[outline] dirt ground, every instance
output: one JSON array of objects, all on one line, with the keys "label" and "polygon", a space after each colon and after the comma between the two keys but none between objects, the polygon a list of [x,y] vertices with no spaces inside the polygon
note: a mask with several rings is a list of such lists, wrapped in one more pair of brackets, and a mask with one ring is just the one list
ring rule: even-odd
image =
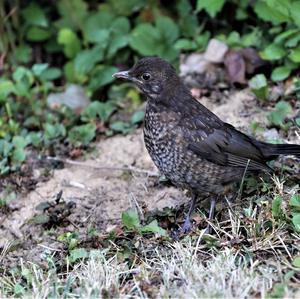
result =
[{"label": "dirt ground", "polygon": [[[157,172],[144,147],[141,128],[126,136],[118,136],[112,137],[95,144],[96,150],[82,161],[86,166],[66,164],[64,169],[55,170],[51,179],[46,182],[40,182],[35,190],[24,196],[18,198],[10,203],[11,212],[0,219],[0,248],[4,247],[7,242],[14,242],[19,249],[9,253],[7,257],[11,264],[17,263],[20,256],[27,260],[42,263],[42,253],[46,247],[58,251],[63,246],[51,235],[51,230],[45,234],[42,226],[29,222],[37,213],[36,206],[42,202],[53,201],[60,190],[64,191],[62,197],[65,202],[74,202],[76,206],[68,217],[69,221],[66,226],[60,226],[55,229],[62,233],[76,228],[83,233],[91,227],[95,227],[100,231],[110,231],[120,220],[122,212],[133,206],[138,206],[150,211],[161,210],[165,207],[174,207],[188,201],[187,196],[181,191],[174,188],[161,185],[158,181],[158,176],[149,176],[147,172],[151,174]],[[258,107],[254,98],[248,90],[230,93],[219,101],[212,101],[207,98],[201,98],[200,101],[225,121],[229,122],[245,132],[250,133],[249,125],[254,119],[261,124],[266,122],[266,111]],[[145,171],[145,173],[125,171],[128,166]],[[114,168],[124,168],[124,170],[118,170]]]}]

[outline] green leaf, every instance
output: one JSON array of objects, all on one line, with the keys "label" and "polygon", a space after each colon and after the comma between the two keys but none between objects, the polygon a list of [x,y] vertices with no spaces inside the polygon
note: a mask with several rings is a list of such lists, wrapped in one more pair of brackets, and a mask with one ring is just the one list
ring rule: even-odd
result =
[{"label": "green leaf", "polygon": [[26,32],[26,36],[27,40],[34,42],[39,42],[47,40],[51,35],[50,31],[47,29],[42,28],[34,26],[35,27],[30,27],[28,31]]},{"label": "green leaf", "polygon": [[300,194],[295,194],[291,197],[290,201],[290,205],[297,208],[300,208]]},{"label": "green leaf", "polygon": [[272,43],[268,46],[261,52],[260,53],[261,57],[266,60],[278,60],[286,56],[286,52],[281,46]]},{"label": "green leaf", "polygon": [[44,129],[44,135],[45,139],[49,141],[60,137],[64,137],[66,134],[66,130],[63,124],[58,124],[60,123],[55,124],[45,123],[43,127]]},{"label": "green leaf", "polygon": [[59,0],[61,1],[57,1],[57,7],[59,12],[62,17],[56,24],[59,28],[69,28],[75,31],[82,28],[84,21],[86,18],[88,14],[88,4],[86,1],[80,0]]},{"label": "green leaf", "polygon": [[55,67],[51,67],[49,68],[42,72],[43,73],[39,76],[40,80],[45,81],[51,81],[57,79],[61,77],[62,73],[60,69]]},{"label": "green leaf", "polygon": [[156,55],[170,61],[175,60],[179,53],[178,49],[174,49],[174,45],[179,35],[178,27],[173,20],[167,17],[158,17],[156,20],[155,26],[145,23],[140,24],[134,28],[131,34],[130,39],[130,46],[142,55],[147,56]]},{"label": "green leaf", "polygon": [[289,103],[284,101],[281,101],[277,103],[275,107],[275,110],[271,112],[268,116],[268,119],[270,123],[278,126],[282,126],[283,124],[283,122],[287,115],[292,112],[292,108],[290,104]]},{"label": "green leaf", "polygon": [[122,213],[122,223],[126,228],[131,230],[134,229],[138,229],[140,226],[140,222],[138,214],[135,210],[130,209],[127,211]]},{"label": "green leaf", "polygon": [[197,46],[195,42],[191,40],[185,39],[179,39],[179,41],[178,39],[174,45],[175,48],[181,50],[191,50],[196,49]]},{"label": "green leaf", "polygon": [[90,102],[89,106],[84,109],[81,113],[81,120],[84,121],[89,121],[94,120],[98,117],[104,122],[106,122],[114,111],[116,110],[116,108],[112,103],[108,102],[103,102],[95,101],[91,103]]},{"label": "green leaf", "polygon": [[272,204],[272,213],[273,217],[277,218],[281,216],[279,215],[282,215],[282,207],[281,209],[282,203],[282,197],[278,195],[275,195],[277,196],[273,199]]},{"label": "green leaf", "polygon": [[290,18],[278,10],[277,11],[276,7],[269,6],[266,2],[260,1],[258,1],[255,3],[254,10],[258,17],[265,21],[269,21],[273,23],[275,25],[277,25],[281,23],[290,21]]},{"label": "green leaf", "polygon": [[295,214],[292,218],[292,222],[294,226],[296,231],[299,232],[300,232],[300,213]]},{"label": "green leaf", "polygon": [[203,9],[209,14],[211,18],[214,18],[218,12],[220,12],[224,6],[225,0],[197,0],[197,4],[196,11],[198,12],[202,10]]},{"label": "green leaf", "polygon": [[18,61],[19,62],[27,64],[30,60],[32,49],[27,45],[21,44],[23,45],[18,46],[16,49],[15,57]]},{"label": "green leaf", "polygon": [[47,63],[42,63],[40,64],[34,64],[32,67],[32,71],[35,76],[39,77],[42,73],[43,72],[48,68],[49,64]]},{"label": "green leaf", "polygon": [[140,11],[140,9],[146,6],[148,1],[144,0],[128,0],[124,1],[116,0],[110,0],[108,1],[113,8],[113,12],[114,11],[119,15],[129,16],[130,15],[134,12],[136,12]]},{"label": "green leaf", "polygon": [[289,55],[288,56],[289,59],[295,63],[300,63],[300,47],[299,47],[295,49],[292,49]]},{"label": "green leaf", "polygon": [[75,146],[87,145],[95,138],[96,134],[96,125],[94,124],[84,124],[86,125],[76,126],[74,127],[69,131],[68,136],[68,140]]},{"label": "green leaf", "polygon": [[111,124],[110,123],[110,128],[115,131],[120,133],[125,134],[129,133],[132,129],[132,128],[129,123],[121,121],[117,121],[115,122]]},{"label": "green leaf", "polygon": [[288,78],[291,72],[291,69],[285,66],[279,66],[281,67],[277,67],[272,71],[271,78],[274,81],[280,81],[284,80]]},{"label": "green leaf", "polygon": [[138,25],[132,30],[130,41],[130,46],[137,51],[142,55],[146,56],[155,55],[157,51],[157,45],[159,44],[160,40],[160,34],[158,30],[153,26],[147,23],[143,23]]},{"label": "green leaf", "polygon": [[24,148],[26,147],[28,143],[24,137],[20,136],[14,136],[12,141],[13,145],[17,148]]},{"label": "green leaf", "polygon": [[110,27],[113,20],[115,18],[110,12],[106,11],[100,11],[88,17],[84,24],[83,33],[84,31],[84,36],[85,40],[89,42],[101,44],[103,48],[107,48],[106,47],[109,41],[110,35]]},{"label": "green leaf", "polygon": [[70,58],[74,58],[76,55],[81,49],[81,44],[79,39],[76,34],[71,29],[67,28],[63,28],[59,30],[57,41],[58,43],[63,45],[64,47],[64,53],[66,57]]},{"label": "green leaf", "polygon": [[3,80],[5,81],[0,81],[0,101],[2,100],[6,100],[7,96],[12,93],[15,93],[15,87],[12,81],[10,80]]},{"label": "green leaf", "polygon": [[26,8],[21,10],[21,13],[24,19],[27,24],[39,26],[43,27],[47,27],[48,25],[48,21],[44,12],[41,8],[41,7],[34,3],[29,4]]},{"label": "green leaf", "polygon": [[84,248],[76,248],[70,251],[69,260],[71,263],[75,263],[77,261],[88,257],[88,253],[86,249]]},{"label": "green leaf", "polygon": [[255,76],[249,81],[249,85],[252,91],[258,98],[262,100],[266,100],[267,99],[269,94],[267,81],[265,76],[263,74],[259,74]]},{"label": "green leaf", "polygon": [[94,48],[82,51],[77,54],[74,61],[74,69],[79,75],[83,75],[87,74],[95,67],[96,63],[100,62],[103,58],[103,53],[99,47],[94,47]]},{"label": "green leaf", "polygon": [[94,69],[91,75],[91,81],[90,79],[89,89],[93,92],[110,83],[115,80],[114,79],[114,78],[111,76],[119,70],[116,67],[104,65],[100,65]]},{"label": "green leaf", "polygon": [[161,235],[161,236],[165,236],[167,235],[166,230],[165,230],[159,226],[157,220],[153,220],[152,222],[147,225],[144,226],[139,230],[143,233],[157,233]]},{"label": "green leaf", "polygon": [[141,122],[142,121],[143,121],[145,114],[145,112],[143,111],[136,111],[132,116],[130,121],[131,121],[132,124],[136,124]]},{"label": "green leaf", "polygon": [[294,258],[292,262],[292,265],[297,268],[300,268],[300,256],[298,256]]},{"label": "green leaf", "polygon": [[23,148],[19,147],[21,148],[15,148],[13,152],[12,157],[13,162],[21,163],[21,162],[25,161],[26,157],[26,154]]},{"label": "green leaf", "polygon": [[274,41],[274,43],[279,44],[283,43],[285,41],[289,38],[293,36],[299,32],[299,29],[290,29],[282,32],[277,36],[276,37]]},{"label": "green leaf", "polygon": [[293,20],[298,27],[300,27],[300,1],[293,1],[291,4],[290,14],[291,14]]}]

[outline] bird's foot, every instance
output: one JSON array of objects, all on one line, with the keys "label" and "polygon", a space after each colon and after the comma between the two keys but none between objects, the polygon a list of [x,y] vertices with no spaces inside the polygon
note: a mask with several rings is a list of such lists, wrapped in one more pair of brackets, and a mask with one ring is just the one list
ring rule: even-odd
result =
[{"label": "bird's foot", "polygon": [[192,229],[192,224],[189,216],[187,216],[183,225],[181,228],[181,232],[184,234],[189,233]]},{"label": "bird's foot", "polygon": [[210,225],[206,225],[208,226],[204,229],[203,235],[210,235],[212,232],[212,227]]}]

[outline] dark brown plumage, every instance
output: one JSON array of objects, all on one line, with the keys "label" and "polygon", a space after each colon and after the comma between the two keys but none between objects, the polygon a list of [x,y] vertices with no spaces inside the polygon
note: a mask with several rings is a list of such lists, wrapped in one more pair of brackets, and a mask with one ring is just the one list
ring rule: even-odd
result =
[{"label": "dark brown plumage", "polygon": [[281,154],[292,154],[300,156],[300,145],[282,144],[277,145],[261,142],[242,133],[229,124],[225,123],[195,99],[191,95],[176,73],[175,69],[168,62],[156,57],[148,57],[140,60],[128,71],[116,73],[115,77],[132,81],[145,95],[147,99],[147,104],[144,125],[144,138],[146,147],[153,161],[160,171],[177,186],[191,190],[193,197],[192,204],[184,226],[184,230],[190,230],[189,217],[193,209],[198,195],[205,196],[210,195],[214,199],[224,192],[227,185],[233,182],[241,180],[245,170],[250,171],[263,170],[267,171],[271,170],[266,163]]}]

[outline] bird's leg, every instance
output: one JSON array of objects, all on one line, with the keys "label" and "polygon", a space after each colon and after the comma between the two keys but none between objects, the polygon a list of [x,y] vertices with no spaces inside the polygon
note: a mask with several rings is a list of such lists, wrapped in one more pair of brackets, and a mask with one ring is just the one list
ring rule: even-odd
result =
[{"label": "bird's leg", "polygon": [[[209,215],[208,220],[211,221],[213,219],[215,210],[216,203],[216,199],[214,196],[211,200],[210,205]],[[205,230],[205,234],[210,234],[211,232],[211,228],[212,228],[210,224],[208,224]]]},{"label": "bird's leg", "polygon": [[192,192],[192,196],[190,205],[189,210],[186,216],[185,221],[182,227],[183,234],[184,233],[186,233],[190,231],[192,227],[191,220],[190,220],[192,213],[194,210],[196,203],[197,198],[197,194],[194,192]]}]

